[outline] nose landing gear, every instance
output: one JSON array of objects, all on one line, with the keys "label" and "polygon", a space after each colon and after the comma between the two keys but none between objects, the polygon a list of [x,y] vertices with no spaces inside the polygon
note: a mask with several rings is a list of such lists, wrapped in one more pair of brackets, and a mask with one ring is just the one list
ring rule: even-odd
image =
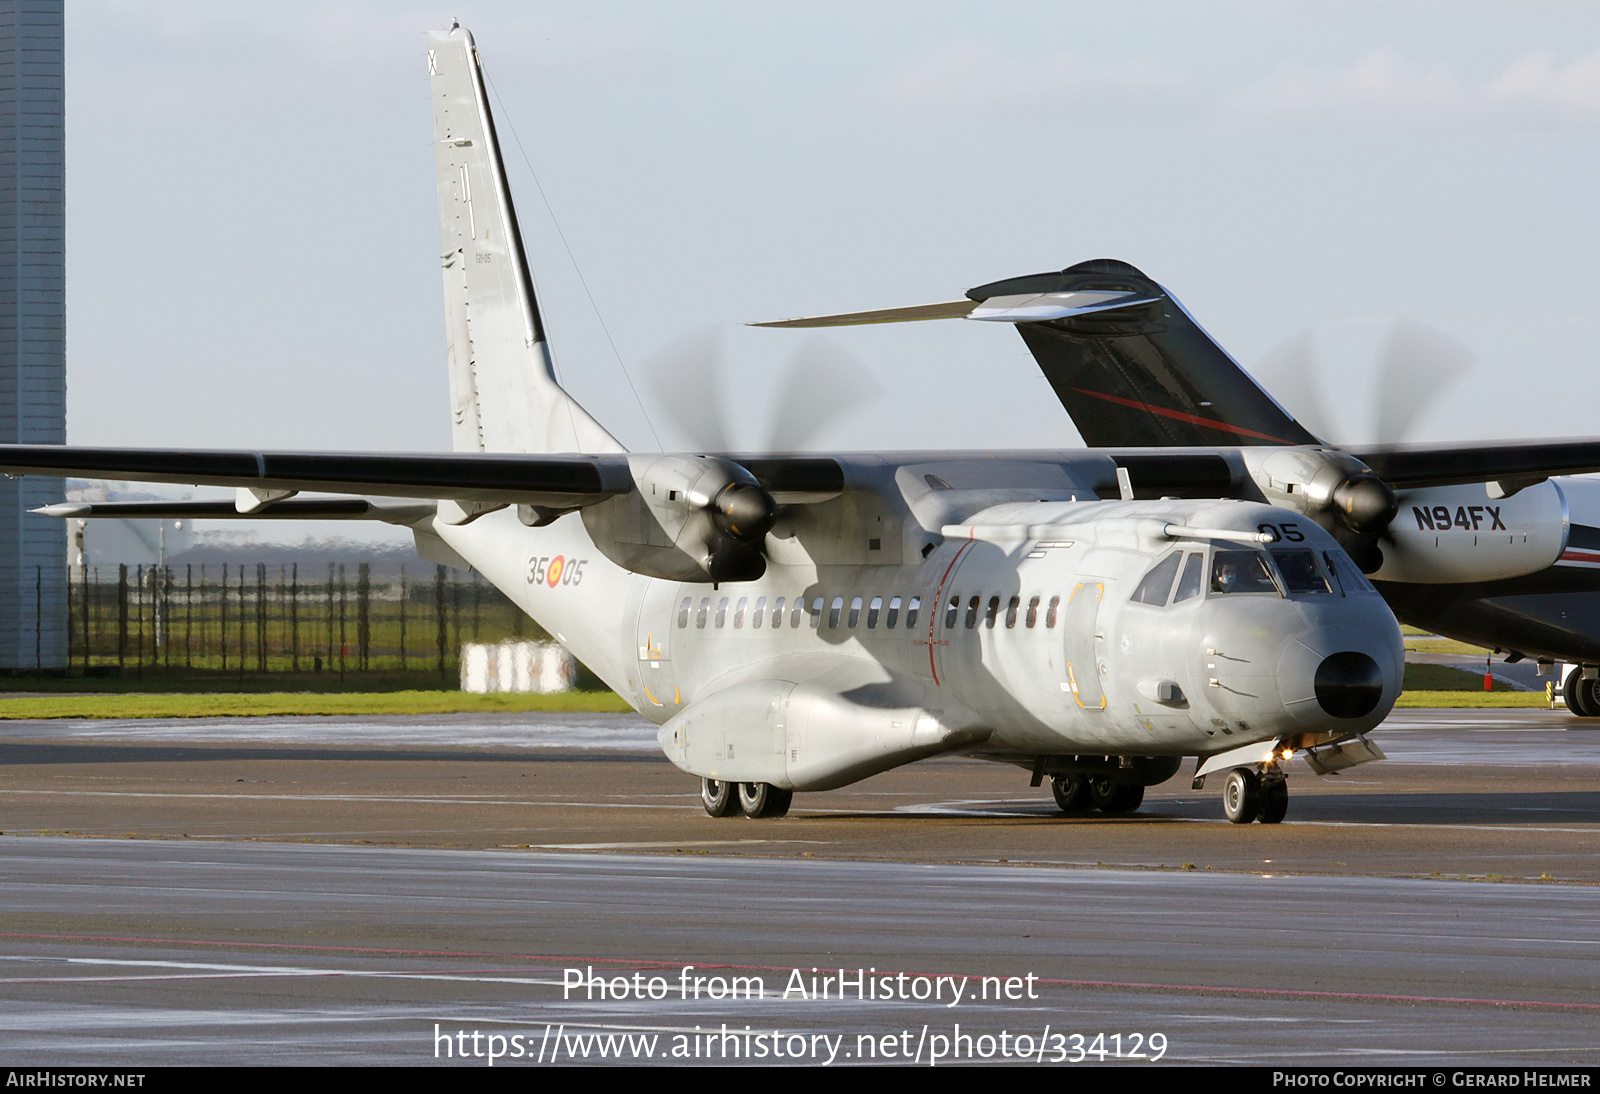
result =
[{"label": "nose landing gear", "polygon": [[1227,776],[1223,790],[1224,813],[1229,821],[1236,824],[1247,824],[1258,820],[1263,823],[1274,824],[1283,821],[1288,807],[1288,791],[1286,777],[1276,765],[1269,765],[1259,772],[1250,768],[1233,768]]}]

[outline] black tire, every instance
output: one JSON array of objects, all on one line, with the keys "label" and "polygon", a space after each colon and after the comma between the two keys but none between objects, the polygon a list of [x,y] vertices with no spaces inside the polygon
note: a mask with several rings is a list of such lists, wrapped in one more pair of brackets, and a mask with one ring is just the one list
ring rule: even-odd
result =
[{"label": "black tire", "polygon": [[1057,807],[1064,813],[1070,815],[1079,815],[1087,812],[1093,807],[1086,780],[1080,775],[1055,775],[1051,781],[1051,789]]},{"label": "black tire", "polygon": [[1261,812],[1263,797],[1260,778],[1253,771],[1243,768],[1235,768],[1230,771],[1225,782],[1222,795],[1225,815],[1230,822],[1237,824],[1247,824],[1253,822]]},{"label": "black tire", "polygon": [[702,778],[702,804],[708,815],[715,818],[722,818],[738,814],[740,806],[739,796],[735,783]]},{"label": "black tire", "polygon": [[1258,821],[1265,824],[1278,824],[1286,817],[1289,801],[1288,787],[1286,779],[1278,778],[1264,783],[1262,787],[1262,798]]},{"label": "black tire", "polygon": [[1582,671],[1580,666],[1569,673],[1563,685],[1563,696],[1569,712],[1576,716],[1584,717],[1589,716],[1588,701],[1590,689],[1582,687]]},{"label": "black tire", "polygon": [[745,816],[753,819],[776,818],[786,815],[792,802],[792,791],[780,789],[765,783],[739,783],[738,788],[738,806]]},{"label": "black tire", "polygon": [[1107,814],[1121,814],[1135,812],[1143,802],[1144,786],[1137,784],[1120,783],[1103,776],[1092,776],[1088,780],[1090,796],[1096,808]]}]

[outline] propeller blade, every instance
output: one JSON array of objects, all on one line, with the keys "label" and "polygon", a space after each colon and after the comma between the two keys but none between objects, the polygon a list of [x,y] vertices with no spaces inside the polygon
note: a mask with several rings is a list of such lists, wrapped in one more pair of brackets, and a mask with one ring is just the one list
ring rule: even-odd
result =
[{"label": "propeller blade", "polygon": [[1308,430],[1320,438],[1326,439],[1339,432],[1332,428],[1337,419],[1330,412],[1317,379],[1317,362],[1310,331],[1301,331],[1276,346],[1260,358],[1251,373],[1263,387]]},{"label": "propeller blade", "polygon": [[1406,439],[1420,419],[1477,360],[1476,355],[1451,336],[1414,320],[1397,320],[1391,330],[1377,374],[1375,419],[1379,445],[1393,445]]},{"label": "propeller blade", "polygon": [[725,452],[730,450],[729,435],[720,397],[721,383],[721,337],[717,328],[709,327],[677,338],[652,354],[642,364],[642,371],[658,406],[698,452]]},{"label": "propeller blade", "polygon": [[808,340],[789,362],[774,415],[767,451],[784,453],[803,451],[828,424],[855,407],[884,393],[885,389],[862,361],[837,344],[819,336]]}]

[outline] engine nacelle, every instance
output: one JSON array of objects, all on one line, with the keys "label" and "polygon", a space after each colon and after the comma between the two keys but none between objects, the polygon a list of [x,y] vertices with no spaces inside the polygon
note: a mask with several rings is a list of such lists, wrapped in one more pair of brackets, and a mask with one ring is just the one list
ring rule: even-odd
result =
[{"label": "engine nacelle", "polygon": [[627,459],[636,485],[633,491],[582,510],[582,519],[598,549],[614,562],[630,571],[661,579],[688,582],[756,580],[765,572],[764,538],[777,516],[776,502],[745,467],[727,459],[688,455],[632,455]]},{"label": "engine nacelle", "polygon": [[1381,546],[1383,566],[1370,576],[1375,580],[1415,583],[1461,583],[1502,579],[1537,572],[1551,566],[1565,550],[1569,526],[1566,498],[1555,481],[1545,481],[1502,499],[1491,498],[1481,483],[1407,490],[1399,495],[1400,508]]}]

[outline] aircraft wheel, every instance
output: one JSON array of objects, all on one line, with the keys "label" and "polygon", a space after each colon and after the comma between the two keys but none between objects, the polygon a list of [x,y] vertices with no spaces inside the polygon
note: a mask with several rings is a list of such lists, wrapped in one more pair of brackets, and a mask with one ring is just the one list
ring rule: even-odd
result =
[{"label": "aircraft wheel", "polygon": [[1587,689],[1581,688],[1582,680],[1581,667],[1569,673],[1563,687],[1563,696],[1569,712],[1576,716],[1587,716]]},{"label": "aircraft wheel", "polygon": [[1263,783],[1261,807],[1257,820],[1265,824],[1275,824],[1281,822],[1286,815],[1289,801],[1287,780],[1282,777]]},{"label": "aircraft wheel", "polygon": [[708,815],[715,818],[721,818],[735,815],[739,810],[740,802],[735,783],[702,778],[702,804]]},{"label": "aircraft wheel", "polygon": [[1261,811],[1263,797],[1260,778],[1253,771],[1243,768],[1235,768],[1229,772],[1223,790],[1223,803],[1225,815],[1230,822],[1237,824],[1248,824],[1255,820]]},{"label": "aircraft wheel", "polygon": [[783,817],[788,811],[792,800],[792,791],[783,790],[766,783],[739,783],[738,788],[738,801],[740,810],[748,817],[755,819]]},{"label": "aircraft wheel", "polygon": [[1085,778],[1077,775],[1055,775],[1051,781],[1052,794],[1059,809],[1065,814],[1074,815],[1085,813],[1092,807],[1089,790]]},{"label": "aircraft wheel", "polygon": [[1088,780],[1090,795],[1095,807],[1101,811],[1110,814],[1131,813],[1138,809],[1144,796],[1144,786],[1136,784],[1120,783],[1108,778],[1096,776]]},{"label": "aircraft wheel", "polygon": [[1600,717],[1600,680],[1587,680],[1582,677],[1582,668],[1570,672],[1563,687],[1563,694],[1570,712],[1579,717]]}]

